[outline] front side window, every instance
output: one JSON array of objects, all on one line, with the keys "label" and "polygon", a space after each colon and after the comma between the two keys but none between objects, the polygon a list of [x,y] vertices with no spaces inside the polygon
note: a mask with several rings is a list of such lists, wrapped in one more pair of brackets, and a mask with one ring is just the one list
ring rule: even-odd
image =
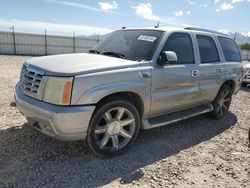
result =
[{"label": "front side window", "polygon": [[112,33],[98,44],[97,46],[92,49],[97,53],[105,55],[110,55],[119,54],[123,57],[127,59],[136,61],[143,60],[151,60],[158,43],[161,39],[164,32],[163,31],[151,30],[119,30],[121,31],[116,31]]},{"label": "front side window", "polygon": [[222,48],[226,61],[241,61],[241,56],[237,47],[236,43],[231,39],[224,37],[218,37],[219,42]]},{"label": "front side window", "polygon": [[172,51],[176,53],[178,59],[177,63],[180,64],[193,64],[195,63],[193,50],[193,46],[191,38],[189,34],[185,33],[173,33],[175,34],[171,34],[167,40],[167,41],[163,49],[163,51]]},{"label": "front side window", "polygon": [[217,48],[213,39],[210,37],[209,36],[197,35],[197,40],[199,48],[201,63],[209,63],[216,62],[220,61],[218,53]]}]

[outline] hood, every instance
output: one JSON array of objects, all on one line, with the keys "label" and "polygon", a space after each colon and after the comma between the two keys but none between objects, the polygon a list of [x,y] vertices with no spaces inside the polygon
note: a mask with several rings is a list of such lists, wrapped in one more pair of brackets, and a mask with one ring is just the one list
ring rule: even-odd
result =
[{"label": "hood", "polygon": [[138,66],[139,62],[123,59],[112,57],[102,55],[83,53],[79,53],[75,54],[71,54],[57,55],[46,56],[42,57],[32,58],[26,61],[27,64],[30,65],[37,67],[43,70],[48,74],[56,75],[60,74],[61,75],[75,75],[85,73],[90,73],[110,70],[126,68]]}]

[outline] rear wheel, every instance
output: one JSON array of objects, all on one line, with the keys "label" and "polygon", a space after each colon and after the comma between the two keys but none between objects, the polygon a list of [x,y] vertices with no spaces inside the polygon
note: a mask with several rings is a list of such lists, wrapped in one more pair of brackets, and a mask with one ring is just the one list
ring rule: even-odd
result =
[{"label": "rear wheel", "polygon": [[216,118],[217,119],[221,119],[228,111],[231,103],[232,95],[232,90],[230,86],[226,85],[224,85],[219,91],[215,99],[212,104],[213,104],[214,109],[211,113],[212,117]]},{"label": "rear wheel", "polygon": [[87,142],[90,149],[96,154],[100,156],[112,156],[120,154],[130,146],[135,140],[138,134],[140,126],[140,119],[139,114],[136,108],[130,102],[125,99],[120,98],[105,103],[99,107],[97,109],[91,120],[87,135]]}]

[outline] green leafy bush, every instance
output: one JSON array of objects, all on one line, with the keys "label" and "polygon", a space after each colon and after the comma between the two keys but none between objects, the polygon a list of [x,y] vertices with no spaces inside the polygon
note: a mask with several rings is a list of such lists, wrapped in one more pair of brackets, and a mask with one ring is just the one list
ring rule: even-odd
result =
[{"label": "green leafy bush", "polygon": [[239,45],[241,50],[250,50],[250,43],[243,43]]}]

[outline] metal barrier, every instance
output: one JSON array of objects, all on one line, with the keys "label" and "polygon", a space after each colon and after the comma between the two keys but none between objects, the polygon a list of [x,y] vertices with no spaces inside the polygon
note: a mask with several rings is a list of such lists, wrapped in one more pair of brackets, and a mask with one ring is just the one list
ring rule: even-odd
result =
[{"label": "metal barrier", "polygon": [[250,60],[250,50],[241,50],[242,59],[245,60]]},{"label": "metal barrier", "polygon": [[73,53],[77,53],[86,52],[97,44],[98,40],[83,38],[73,36],[71,37],[61,36],[47,35],[45,31],[45,35],[35,34],[22,33],[8,32],[0,32],[0,54],[23,55],[47,55],[58,54]]}]

